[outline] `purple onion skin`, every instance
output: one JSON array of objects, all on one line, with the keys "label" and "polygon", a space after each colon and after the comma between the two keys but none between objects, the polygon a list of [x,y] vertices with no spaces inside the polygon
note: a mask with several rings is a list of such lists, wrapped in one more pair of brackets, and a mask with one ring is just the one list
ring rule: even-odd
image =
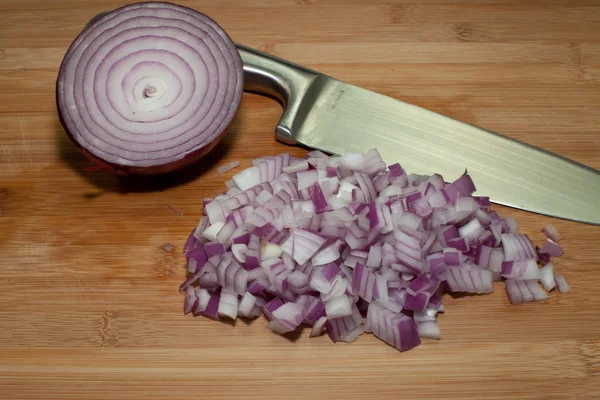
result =
[{"label": "purple onion skin", "polygon": [[[190,165],[194,163],[211,152],[224,137],[231,127],[234,121],[240,106],[242,98],[241,95],[234,99],[232,103],[228,104],[223,104],[223,108],[234,106],[235,112],[232,116],[230,121],[211,142],[206,143],[201,147],[194,150],[184,155],[183,157],[171,162],[149,166],[142,166],[122,165],[110,162],[99,157],[93,154],[74,138],[73,134],[68,129],[63,116],[63,111],[60,106],[59,97],[58,82],[63,76],[65,72],[63,67],[67,64],[68,58],[64,58],[62,62],[56,82],[56,100],[58,116],[63,130],[72,143],[77,147],[86,158],[96,165],[98,169],[106,170],[118,175],[126,176],[131,175],[155,175],[168,173]],[[105,16],[121,10],[134,4],[138,5],[146,3],[173,5],[199,13],[198,11],[175,3],[156,1],[158,2],[141,2],[124,5],[110,12],[106,12],[98,14],[91,19],[80,33],[73,41],[71,47],[82,34],[91,28]],[[241,81],[242,87],[244,78],[243,67],[240,67],[238,71],[238,77]],[[235,45],[227,35],[228,40],[235,46]],[[222,29],[214,20],[212,21]]]}]

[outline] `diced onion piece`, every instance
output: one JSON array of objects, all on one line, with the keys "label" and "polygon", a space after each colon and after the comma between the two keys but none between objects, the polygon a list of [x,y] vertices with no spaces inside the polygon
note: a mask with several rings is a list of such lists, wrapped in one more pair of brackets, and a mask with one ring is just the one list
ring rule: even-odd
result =
[{"label": "diced onion piece", "polygon": [[306,170],[308,171],[303,171],[296,173],[298,182],[297,191],[301,191],[310,187],[318,183],[318,172],[314,170]]},{"label": "diced onion piece", "polygon": [[360,153],[357,153],[345,151],[342,155],[340,159],[340,165],[350,170],[354,170],[358,171],[364,169],[364,155]]},{"label": "diced onion piece", "polygon": [[196,292],[199,301],[196,309],[195,312],[197,314],[204,312],[206,310],[211,297],[210,293],[205,289],[198,289]]},{"label": "diced onion piece", "polygon": [[318,319],[313,326],[310,334],[310,338],[319,336],[323,333],[325,325],[327,321],[327,317],[323,316]]},{"label": "diced onion piece", "polygon": [[265,190],[266,191],[262,191],[255,199],[255,200],[259,205],[263,205],[273,197],[273,195],[267,191]]},{"label": "diced onion piece", "polygon": [[537,280],[541,279],[540,271],[535,260],[533,258],[528,260],[506,261],[502,263],[502,268],[501,275],[508,279],[532,280],[531,279]]},{"label": "diced onion piece", "polygon": [[559,233],[554,227],[553,225],[549,224],[548,224],[543,227],[542,231],[545,236],[549,239],[554,240],[552,241],[557,242],[559,241],[561,237]]},{"label": "diced onion piece", "polygon": [[225,223],[220,221],[214,223],[207,228],[202,234],[204,237],[210,241],[217,241],[217,236],[220,230],[222,229],[225,224]]},{"label": "diced onion piece", "polygon": [[419,337],[432,339],[439,340],[441,339],[441,333],[437,321],[425,321],[423,322],[417,323],[417,326]]},{"label": "diced onion piece", "polygon": [[527,235],[521,234],[511,233],[501,235],[502,244],[504,249],[505,257],[504,256],[505,261],[524,260],[533,258],[537,261],[539,257],[533,245]]},{"label": "diced onion piece", "polygon": [[238,308],[238,314],[245,317],[249,317],[250,316],[255,304],[256,304],[256,297],[250,293],[246,292],[239,303]]},{"label": "diced onion piece", "polygon": [[241,165],[242,164],[238,161],[233,161],[229,163],[228,163],[217,168],[218,173],[220,174],[224,174],[229,171]]},{"label": "diced onion piece", "polygon": [[357,338],[365,332],[365,328],[364,327],[359,325],[359,326],[341,336],[339,340],[343,342],[350,343],[354,342]]},{"label": "diced onion piece", "polygon": [[238,307],[238,298],[237,294],[230,292],[222,291],[219,303],[218,310],[219,316],[227,317],[227,318],[234,319],[234,321],[237,317]]},{"label": "diced onion piece", "polygon": [[337,241],[322,249],[316,254],[312,258],[312,263],[316,266],[325,265],[335,261],[340,258],[340,254],[339,250],[342,243],[339,239]]},{"label": "diced onion piece", "polygon": [[237,261],[241,263],[245,263],[246,259],[246,253],[248,249],[247,245],[242,243],[238,244],[234,244],[231,246],[231,250],[233,254]]},{"label": "diced onion piece", "polygon": [[554,277],[556,285],[557,288],[559,292],[563,293],[564,292],[568,292],[570,291],[570,287],[567,283],[563,275],[555,275]]},{"label": "diced onion piece", "polygon": [[338,318],[347,316],[351,315],[352,311],[351,303],[349,297],[345,296],[339,296],[328,301],[325,305],[326,311],[328,318]]},{"label": "diced onion piece", "polygon": [[554,278],[553,263],[550,262],[543,267],[542,267],[540,271],[541,279],[540,279],[546,291],[551,291],[556,285]]},{"label": "diced onion piece", "polygon": [[301,161],[294,163],[291,164],[283,169],[283,172],[288,173],[293,173],[301,171],[308,170],[309,167],[308,160],[301,160]]},{"label": "diced onion piece", "polygon": [[295,303],[290,302],[283,305],[275,310],[272,314],[273,317],[293,324],[297,326],[302,322],[303,316],[302,318],[303,307]]},{"label": "diced onion piece", "polygon": [[303,229],[296,229],[286,241],[282,244],[281,249],[295,260],[299,264],[305,264],[310,258],[314,256],[321,247],[326,241],[323,237]]},{"label": "diced onion piece", "polygon": [[196,293],[195,292],[193,287],[192,286],[188,286],[185,291],[184,313],[186,314],[192,311],[193,308],[197,301]]},{"label": "diced onion piece", "polygon": [[548,238],[541,249],[541,253],[546,253],[553,257],[557,257],[561,256],[563,251],[562,247],[555,242],[551,239]]},{"label": "diced onion piece", "polygon": [[263,242],[260,255],[262,260],[269,258],[277,258],[281,256],[282,252],[283,252],[281,247],[275,244],[268,242]]},{"label": "diced onion piece", "polygon": [[309,284],[311,288],[321,293],[329,293],[332,289],[332,283],[321,274],[314,274],[310,280]]}]

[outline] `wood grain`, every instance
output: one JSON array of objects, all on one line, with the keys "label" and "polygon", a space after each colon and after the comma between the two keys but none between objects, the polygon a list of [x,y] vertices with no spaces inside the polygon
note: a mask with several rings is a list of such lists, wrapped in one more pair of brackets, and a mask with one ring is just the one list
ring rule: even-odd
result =
[{"label": "wood grain", "polygon": [[[113,0],[5,0],[0,3],[0,341],[0,399],[145,399],[149,398],[364,399],[408,398],[413,399],[600,399],[600,285],[600,229],[500,207],[501,213],[514,215],[522,230],[539,242],[541,226],[551,221],[564,236],[565,255],[556,262],[556,270],[565,275],[574,291],[541,302],[510,306],[500,283],[492,295],[446,298],[447,313],[440,318],[442,341],[430,341],[404,354],[367,335],[351,345],[331,344],[325,336],[309,340],[306,330],[293,339],[270,334],[263,320],[233,325],[184,316],[178,286],[185,274],[181,245],[201,215],[201,198],[218,194],[235,170],[221,177],[215,167],[235,159],[247,167],[253,157],[287,151],[299,156],[305,151],[274,142],[272,131],[282,111],[279,103],[247,93],[232,129],[213,154],[191,168],[169,176],[125,181],[101,172],[85,172],[91,164],[78,153],[60,129],[54,102],[54,81],[65,50],[88,19],[98,12],[124,4]],[[237,41],[314,68],[344,80],[500,132],[600,168],[600,4],[596,1],[550,0],[344,0],[199,0],[181,2],[213,16]],[[176,248],[168,254],[159,247],[170,242]]]}]

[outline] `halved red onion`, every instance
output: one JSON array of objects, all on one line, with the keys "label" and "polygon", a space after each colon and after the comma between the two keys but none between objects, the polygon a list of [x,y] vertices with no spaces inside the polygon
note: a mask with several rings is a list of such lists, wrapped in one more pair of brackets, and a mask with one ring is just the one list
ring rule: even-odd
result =
[{"label": "halved red onion", "polygon": [[[443,297],[445,292],[491,293],[494,281],[504,280],[510,303],[544,300],[556,285],[561,292],[570,290],[561,275],[554,275],[553,255],[558,255],[556,242],[548,242],[543,249],[536,248],[527,235],[517,233],[517,223],[510,217],[502,218],[490,208],[489,198],[472,196],[475,186],[467,174],[448,184],[439,176],[408,175],[398,163],[385,170],[376,151],[371,149],[366,155],[352,153],[330,157],[318,151],[310,152],[304,160],[293,159],[288,155],[268,156],[254,161],[253,166],[236,175],[234,189],[203,202],[205,215],[184,246],[189,276],[180,289],[186,296],[184,311],[216,318],[218,313],[224,318],[251,317],[266,314],[269,329],[279,334],[286,334],[304,324],[313,327],[311,337],[326,331],[331,340],[352,342],[367,330],[402,352],[417,346],[422,338],[441,339],[437,315],[444,312]],[[200,289],[192,290],[197,281]]]},{"label": "halved red onion", "polygon": [[243,88],[243,68],[241,58],[233,42],[221,27],[209,17],[195,10],[174,4],[159,2],[148,2],[128,5],[94,19],[73,42],[64,57],[57,80],[57,103],[60,119],[66,133],[86,155],[117,172],[146,174],[167,172],[193,162],[210,151],[224,135],[232,121],[240,104]]}]

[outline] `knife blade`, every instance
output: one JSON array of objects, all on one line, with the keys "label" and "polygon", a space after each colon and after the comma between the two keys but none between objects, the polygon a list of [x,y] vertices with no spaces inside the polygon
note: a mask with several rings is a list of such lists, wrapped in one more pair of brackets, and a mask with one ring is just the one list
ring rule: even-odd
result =
[{"label": "knife blade", "polygon": [[387,164],[398,162],[409,172],[425,175],[441,173],[447,181],[455,179],[467,170],[477,186],[476,194],[487,196],[496,203],[541,214],[584,223],[600,225],[600,171],[561,156],[488,130],[349,84],[293,63],[238,44],[244,64],[246,90],[276,96],[284,105],[284,112],[275,130],[277,139],[288,144],[299,144],[334,154],[341,154],[345,151],[365,152],[375,147]]}]

